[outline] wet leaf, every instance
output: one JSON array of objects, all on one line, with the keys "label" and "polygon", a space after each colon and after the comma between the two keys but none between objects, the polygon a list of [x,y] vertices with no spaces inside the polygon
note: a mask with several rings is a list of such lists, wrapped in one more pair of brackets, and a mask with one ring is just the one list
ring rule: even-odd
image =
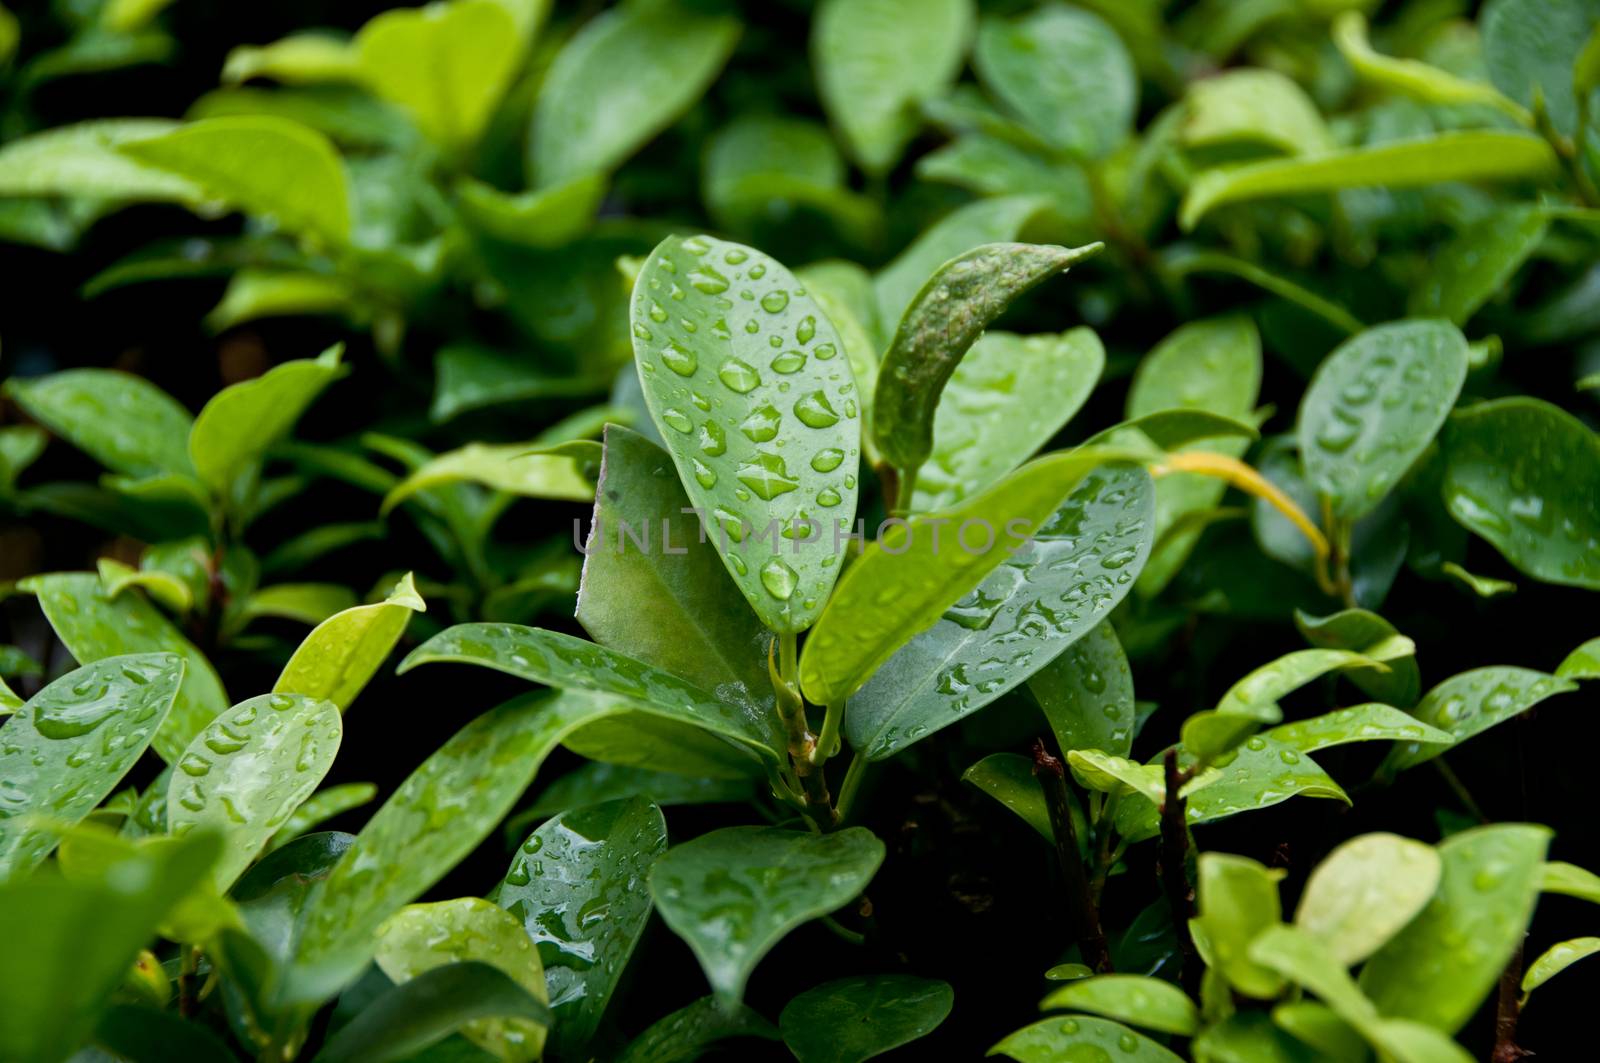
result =
[{"label": "wet leaf", "polygon": [[[1549,697],[1579,689],[1576,683],[1540,672],[1509,666],[1491,666],[1471,670],[1449,678],[1430,690],[1412,712],[1416,719],[1453,736],[1457,744],[1518,715]],[[1399,771],[1424,762],[1444,751],[1443,746],[1409,743],[1395,747],[1384,766],[1387,771]]]},{"label": "wet leaf", "polygon": [[178,836],[199,828],[223,837],[224,853],[212,870],[212,882],[224,892],[315,789],[331,767],[342,738],[342,722],[336,704],[288,694],[268,694],[246,700],[210,722],[179,757],[167,794],[167,829]]},{"label": "wet leaf", "polygon": [[584,473],[582,464],[569,455],[554,453],[533,453],[536,443],[493,444],[472,443],[441,454],[416,469],[384,497],[381,511],[385,513],[422,491],[455,483],[470,482],[523,497],[578,502],[588,501],[594,494],[594,484]]},{"label": "wet leaf", "polygon": [[1409,713],[1385,704],[1370,703],[1331,711],[1318,716],[1274,727],[1264,733],[1265,737],[1301,753],[1313,753],[1323,749],[1354,742],[1385,740],[1447,746],[1455,741],[1451,734],[1420,722]]},{"label": "wet leaf", "polygon": [[167,394],[140,377],[114,370],[74,369],[35,378],[11,378],[4,390],[31,416],[114,472],[139,477],[168,473],[181,475],[193,473],[186,446],[192,422],[189,413]]},{"label": "wet leaf", "polygon": [[1159,979],[1136,975],[1105,974],[1074,981],[1050,993],[1041,1003],[1041,1009],[1062,1009],[1087,1012],[1156,1031],[1189,1037],[1199,1031],[1200,1012],[1179,987]]},{"label": "wet leaf", "polygon": [[260,377],[227,387],[211,399],[199,414],[189,435],[188,447],[193,466],[201,481],[221,499],[229,499],[238,478],[256,473],[265,453],[290,431],[303,412],[327,386],[347,372],[340,364],[344,346],[334,345],[317,358],[284,362]]},{"label": "wet leaf", "polygon": [[755,699],[770,690],[765,648],[757,619],[735,586],[726,577],[721,559],[702,530],[667,453],[631,430],[609,424],[605,431],[604,452],[575,617],[597,642],[715,692],[732,683],[741,688],[740,700]]},{"label": "wet leaf", "polygon": [[1196,178],[1185,196],[1179,219],[1185,231],[1193,229],[1205,215],[1221,205],[1265,198],[1322,193],[1365,187],[1407,188],[1456,181],[1505,181],[1548,176],[1557,160],[1546,142],[1536,136],[1508,131],[1478,130],[1441,133],[1425,138],[1338,150],[1309,156],[1210,169]]},{"label": "wet leaf", "polygon": [[476,142],[515,72],[526,43],[506,5],[494,0],[455,0],[419,8],[385,11],[365,24],[352,43],[361,80],[377,95],[405,109],[422,132],[448,152],[461,152]]},{"label": "wet leaf", "polygon": [[[1375,656],[1374,648],[1383,645],[1396,649],[1402,644],[1393,640],[1400,634],[1392,624],[1376,613],[1361,609],[1348,609],[1318,618],[1297,610],[1295,621],[1301,633],[1312,645],[1327,649],[1344,649]],[[1420,674],[1413,653],[1385,653],[1381,659],[1386,668],[1345,668],[1341,673],[1370,696],[1390,705],[1405,707],[1413,705],[1420,695]]]},{"label": "wet leaf", "polygon": [[792,998],[780,1014],[779,1027],[785,1042],[801,1063],[859,1063],[931,1034],[950,1013],[954,993],[947,982],[906,975],[889,975],[847,977],[815,987]]},{"label": "wet leaf", "polygon": [[777,1029],[757,1012],[741,1004],[732,1004],[713,995],[699,999],[657,1021],[631,1042],[617,1058],[617,1063],[691,1063],[701,1057],[709,1045],[734,1038],[755,1038],[772,1041],[780,1039]]},{"label": "wet leaf", "polygon": [[1048,4],[1018,19],[987,18],[982,22],[974,50],[973,65],[982,84],[1033,132],[1056,149],[1091,161],[1108,155],[1128,136],[1138,103],[1138,83],[1129,53],[1112,27],[1092,12],[1061,4]]},{"label": "wet leaf", "polygon": [[1576,962],[1600,952],[1600,937],[1579,937],[1556,943],[1539,955],[1529,966],[1521,983],[1523,1003],[1533,991]]},{"label": "wet leaf", "polygon": [[480,233],[512,244],[541,249],[560,247],[582,235],[593,222],[607,188],[607,178],[601,173],[589,173],[537,190],[515,195],[508,194],[469,177],[460,178],[456,186],[457,200],[467,221]]},{"label": "wet leaf", "polygon": [[[406,906],[385,920],[376,930],[375,964],[399,987],[428,971],[463,962],[482,963],[499,970],[540,1004],[547,1003],[545,976],[538,952],[518,919],[494,904],[475,897]],[[461,1026],[462,1036],[507,1063],[528,1063],[539,1058],[545,1045],[547,1024],[523,1017],[478,1019]]]},{"label": "wet leaf", "polygon": [[53,827],[70,827],[88,815],[113,789],[143,753],[170,710],[183,676],[184,661],[173,653],[152,653],[111,657],[80,668],[52,682],[14,712],[0,733],[0,879],[22,874],[44,859],[59,841]]},{"label": "wet leaf", "polygon": [[1104,349],[1092,331],[1084,327],[1058,335],[1025,336],[991,331],[980,337],[953,371],[934,414],[933,449],[926,464],[920,468],[912,509],[921,512],[946,508],[995,482],[1049,442],[1084,404],[1098,380],[1104,364]]},{"label": "wet leaf", "polygon": [[1339,963],[1346,967],[1360,963],[1399,932],[1430,901],[1440,880],[1442,864],[1433,847],[1389,833],[1372,833],[1353,838],[1334,849],[1311,873],[1297,907],[1294,922],[1303,931],[1319,941]]},{"label": "wet leaf", "polygon": [[298,694],[331,701],[344,712],[387,658],[404,632],[412,614],[426,609],[409,573],[399,581],[383,602],[343,610],[319,624],[296,649],[274,686],[274,693]]},{"label": "wet leaf", "polygon": [[1331,503],[1334,515],[1350,521],[1373,511],[1433,440],[1454,405],[1467,372],[1466,339],[1449,323],[1430,320],[1411,320],[1373,327],[1343,343],[1323,361],[1302,399],[1298,427],[1299,444],[1308,483]]},{"label": "wet leaf", "polygon": [[1543,859],[1551,834],[1546,827],[1508,823],[1475,829],[1451,836],[1437,846],[1444,865],[1438,891],[1422,912],[1366,962],[1360,977],[1361,988],[1384,1015],[1416,1020],[1453,1034],[1475,1012],[1522,938],[1539,891]]},{"label": "wet leaf", "polygon": [[717,830],[673,848],[657,860],[650,876],[650,889],[664,921],[691,946],[718,997],[736,1001],[741,997],[751,972],[773,945],[797,926],[846,905],[866,887],[884,857],[884,844],[864,828],[852,827],[830,834],[818,835],[767,827],[734,827]]},{"label": "wet leaf", "polygon": [[221,79],[225,84],[238,84],[258,78],[268,78],[285,85],[314,84],[356,80],[359,75],[357,56],[346,37],[314,31],[293,34],[264,45],[243,45],[232,48],[224,61]]},{"label": "wet leaf", "polygon": [[[983,581],[945,610],[936,622],[897,650],[850,699],[843,730],[851,746],[876,761],[992,703],[1079,642],[1126,596],[1151,546],[1154,491],[1147,474],[1137,469],[1109,465],[1086,476],[1023,548],[1005,558]],[[932,556],[942,562],[952,553],[967,557],[966,543],[982,546],[976,531],[961,539],[960,520],[952,518]],[[1131,696],[1122,742],[1131,741]],[[914,538],[935,532],[931,520],[914,531]]]},{"label": "wet leaf", "polygon": [[744,801],[753,794],[748,780],[728,780],[689,776],[674,772],[656,771],[599,762],[587,762],[578,766],[540,791],[532,806],[520,812],[507,824],[506,833],[515,841],[532,824],[566,810],[636,796],[662,807]]},{"label": "wet leaf", "polygon": [[1413,290],[1407,307],[1413,317],[1442,317],[1459,326],[1465,324],[1489,299],[1504,290],[1517,270],[1528,260],[1545,236],[1550,216],[1542,206],[1514,206],[1500,209],[1462,229],[1455,238],[1434,254],[1434,267],[1424,283]]},{"label": "wet leaf", "polygon": [[178,128],[180,123],[158,118],[121,118],[96,120],[58,127],[9,141],[0,151],[0,194],[8,196],[79,196],[141,201],[196,203],[205,198],[203,190],[185,177],[140,162],[118,151],[118,146],[166,134]]},{"label": "wet leaf", "polygon": [[549,1009],[507,973],[489,964],[468,960],[432,968],[377,997],[327,1041],[317,1058],[320,1063],[391,1063],[411,1059],[450,1034],[475,1022],[493,1020],[518,1020],[536,1024],[549,1022]]},{"label": "wet leaf", "polygon": [[870,175],[889,172],[918,129],[918,105],[941,94],[958,75],[968,47],[975,19],[972,0],[823,0],[812,23],[811,54],[821,103],[852,156]]},{"label": "wet leaf", "polygon": [[1371,1039],[1379,1026],[1378,1012],[1347,972],[1346,968],[1322,942],[1297,926],[1272,925],[1255,937],[1249,948],[1251,961],[1284,976],[1290,982],[1314,993],[1341,1019]]},{"label": "wet leaf", "polygon": [[632,797],[564,811],[538,828],[522,844],[495,896],[496,902],[519,920],[543,962],[543,980],[556,1021],[552,1029],[553,1051],[563,1057],[578,1057],[591,1039],[649,918],[652,904],[644,883],[653,862],[666,850],[666,825],[659,809],[644,798]]},{"label": "wet leaf", "polygon": [[637,712],[702,729],[744,746],[772,762],[786,745],[770,706],[720,700],[676,676],[609,649],[566,635],[542,629],[505,624],[464,624],[455,626],[432,638],[408,655],[399,668],[401,674],[421,664],[443,662],[475,664],[564,690],[593,692]]},{"label": "wet leaf", "polygon": [[985,757],[964,771],[961,779],[975,786],[1015,813],[1047,841],[1053,842],[1054,834],[1042,788],[1034,775],[1032,762],[1026,757],[1011,753],[995,753]]},{"label": "wet leaf", "polygon": [[377,786],[371,783],[344,783],[317,791],[298,805],[279,830],[274,833],[268,847],[269,852],[277,850],[343,813],[368,804],[377,796]]},{"label": "wet leaf", "polygon": [[1563,679],[1582,680],[1600,678],[1600,637],[1586,642],[1568,654],[1556,670],[1556,676]]},{"label": "wet leaf", "polygon": [[39,875],[0,884],[0,935],[11,955],[31,957],[33,962],[0,964],[0,999],[6,1000],[6,1021],[0,1024],[0,1058],[19,1063],[50,1063],[70,1057],[90,1035],[96,1021],[122,983],[141,948],[153,939],[157,923],[204,879],[217,845],[213,839],[199,837],[159,848],[135,850],[82,879]]},{"label": "wet leaf", "polygon": [[208,722],[229,706],[227,696],[211,663],[153,606],[139,594],[125,594],[110,600],[101,588],[98,575],[90,573],[56,573],[28,577],[18,588],[36,594],[41,608],[57,636],[81,665],[129,653],[172,653],[184,659],[183,681],[170,713],[158,729],[151,745],[164,760],[172,763]]},{"label": "wet leaf", "polygon": [[1200,149],[1244,144],[1286,155],[1314,154],[1332,147],[1333,139],[1314,103],[1296,81],[1275,70],[1243,68],[1225,71],[1192,83],[1185,97],[1185,111],[1180,136],[1187,148]]},{"label": "wet leaf", "polygon": [[913,476],[933,451],[936,410],[947,383],[967,352],[991,322],[1021,295],[1102,250],[1098,243],[1072,249],[1049,245],[1001,243],[982,245],[953,258],[936,269],[909,304],[881,364],[874,394],[872,429],[880,452],[906,475]]},{"label": "wet leaf", "polygon": [[1571,136],[1576,129],[1579,111],[1572,78],[1575,64],[1600,15],[1600,6],[1592,0],[1496,0],[1485,5],[1480,17],[1485,67],[1494,85],[1511,98],[1527,106],[1537,106],[1547,112],[1556,131]]},{"label": "wet leaf", "polygon": [[1263,932],[1280,924],[1281,912],[1278,884],[1286,872],[1268,869],[1253,860],[1224,853],[1206,852],[1198,857],[1197,916],[1193,922],[1204,936],[1208,965],[1221,973],[1234,988],[1249,996],[1270,1000],[1282,990],[1283,981],[1278,973],[1254,960],[1251,945]]},{"label": "wet leaf", "polygon": [[594,17],[560,50],[540,90],[530,138],[531,170],[542,188],[590,173],[611,171],[698,101],[727,60],[739,36],[740,24],[732,18],[703,13],[671,0],[665,2],[616,8]]},{"label": "wet leaf", "polygon": [[1023,1063],[1057,1063],[1064,1060],[1114,1058],[1121,1063],[1180,1063],[1181,1058],[1159,1044],[1116,1022],[1092,1017],[1058,1018],[1042,1020],[1012,1033],[991,1048],[987,1055],[1004,1055]]},{"label": "wet leaf", "polygon": [[[1007,560],[1028,535],[1047,529],[1049,518],[1098,465],[1121,456],[1117,451],[1082,450],[1048,456],[1027,464],[990,489],[941,514],[893,524],[850,566],[805,644],[799,668],[803,689],[814,704],[832,704],[852,695],[909,640],[933,626]],[[955,525],[957,542],[935,542],[935,529]],[[986,534],[973,543],[972,526]],[[960,539],[962,526],[969,526],[968,540]]]},{"label": "wet leaf", "polygon": [[119,150],[129,157],[180,176],[241,211],[274,219],[286,231],[306,234],[336,246],[348,240],[351,226],[348,179],[337,150],[323,135],[299,123],[271,116],[241,116],[209,119],[188,123],[163,135],[119,144]]},{"label": "wet leaf", "polygon": [[729,572],[763,623],[776,632],[799,632],[814,624],[838,573],[840,530],[848,531],[856,511],[860,407],[850,365],[832,323],[783,265],[745,246],[699,237],[669,238],[656,247],[634,286],[631,314],[636,362],[652,416],[665,439],[687,493],[700,511]]},{"label": "wet leaf", "polygon": [[1600,590],[1600,437],[1574,416],[1535,398],[1513,398],[1481,403],[1454,415],[1443,433],[1446,464],[1443,487],[1445,504],[1456,521],[1493,544],[1513,565],[1533,579]]},{"label": "wet leaf", "polygon": [[1060,749],[1066,754],[1076,749],[1095,749],[1126,757],[1131,749],[1136,713],[1131,669],[1110,620],[1103,620],[1028,680],[1029,687],[1054,732]]}]

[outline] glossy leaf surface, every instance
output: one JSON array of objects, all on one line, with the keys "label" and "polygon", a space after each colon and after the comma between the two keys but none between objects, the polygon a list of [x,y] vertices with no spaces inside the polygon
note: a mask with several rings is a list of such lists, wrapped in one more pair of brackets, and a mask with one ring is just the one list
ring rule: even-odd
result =
[{"label": "glossy leaf surface", "polygon": [[1265,930],[1280,923],[1279,882],[1285,874],[1282,870],[1270,870],[1247,858],[1209,851],[1200,855],[1198,862],[1197,915],[1195,922],[1204,934],[1210,963],[1235,988],[1249,996],[1270,999],[1280,991],[1283,982],[1279,974],[1252,959],[1251,944]]},{"label": "glossy leaf surface", "polygon": [[741,1004],[730,1004],[724,999],[707,995],[657,1021],[631,1042],[617,1058],[617,1063],[689,1063],[701,1057],[710,1045],[727,1040],[745,1038],[775,1041],[780,1038],[777,1029],[757,1012]]},{"label": "glossy leaf surface", "polygon": [[670,850],[655,862],[649,887],[664,921],[691,946],[718,997],[740,999],[751,972],[773,945],[800,924],[835,910],[856,897],[867,885],[884,857],[884,845],[866,829],[856,827],[821,836],[774,828],[734,827],[714,831]]},{"label": "glossy leaf surface", "polygon": [[1137,975],[1105,974],[1073,981],[1051,993],[1041,1002],[1041,1008],[1089,1012],[1136,1026],[1182,1036],[1194,1036],[1200,1025],[1200,1012],[1181,989],[1169,982]]},{"label": "glossy leaf surface", "polygon": [[850,528],[856,508],[861,410],[850,366],[832,324],[785,266],[752,249],[702,236],[666,239],[655,249],[635,284],[631,309],[636,363],[650,412],[667,444],[689,497],[704,516],[729,573],[764,623],[777,632],[799,632],[814,623],[838,574],[837,530]]},{"label": "glossy leaf surface", "polygon": [[1053,841],[1054,835],[1043,790],[1033,773],[1033,763],[1023,755],[1002,752],[986,756],[963,772],[962,779],[992,797],[1021,818],[1047,841]]},{"label": "glossy leaf surface", "polygon": [[779,1027],[785,1042],[801,1063],[859,1063],[931,1034],[951,1011],[954,993],[947,982],[911,976],[890,975],[847,977],[809,989],[790,1000],[779,1017]]},{"label": "glossy leaf surface", "polygon": [[[1417,719],[1452,736],[1458,744],[1523,712],[1549,697],[1577,690],[1577,683],[1536,671],[1508,666],[1489,666],[1458,674],[1433,687],[1412,712]],[[1386,764],[1387,769],[1400,770],[1424,762],[1444,750],[1441,746],[1410,743],[1396,747]]]},{"label": "glossy leaf surface", "polygon": [[1556,943],[1545,950],[1529,965],[1521,984],[1524,1003],[1531,992],[1574,963],[1600,952],[1600,937],[1579,937]]},{"label": "glossy leaf surface", "polygon": [[1132,673],[1125,654],[1110,621],[1105,619],[1029,679],[1029,688],[1045,715],[1063,752],[1079,749],[1095,749],[1126,757],[1131,749],[1136,713]]},{"label": "glossy leaf surface", "polygon": [[193,472],[186,446],[192,422],[189,413],[171,397],[142,378],[113,370],[77,369],[36,378],[7,380],[6,392],[33,417],[113,471],[136,477]]},{"label": "glossy leaf surface", "polygon": [[1442,862],[1432,847],[1389,833],[1364,834],[1340,845],[1312,870],[1295,913],[1294,924],[1322,943],[1336,960],[1347,967],[1363,961],[1396,934],[1431,900],[1441,877]]},{"label": "glossy leaf surface", "polygon": [[408,573],[383,602],[344,610],[319,624],[296,649],[274,686],[274,693],[299,694],[330,701],[344,711],[385,661],[403,634],[413,612],[421,612],[426,608]]},{"label": "glossy leaf surface", "polygon": [[1103,1018],[1079,1017],[1045,1019],[1013,1032],[990,1049],[987,1055],[1003,1055],[1022,1063],[1051,1063],[1078,1058],[1098,1060],[1108,1058],[1130,1063],[1178,1063],[1182,1058],[1159,1044],[1118,1023]]}]

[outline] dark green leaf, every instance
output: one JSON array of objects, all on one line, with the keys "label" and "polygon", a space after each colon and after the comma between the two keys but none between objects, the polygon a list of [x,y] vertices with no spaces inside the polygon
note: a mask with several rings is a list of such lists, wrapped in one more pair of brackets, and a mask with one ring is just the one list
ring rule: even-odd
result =
[{"label": "dark green leaf", "polygon": [[995,753],[984,758],[964,771],[961,778],[986,793],[1016,814],[1048,841],[1054,842],[1054,835],[1043,790],[1033,773],[1033,764],[1028,758],[1012,753]]},{"label": "dark green leaf", "polygon": [[616,1063],[691,1063],[701,1057],[709,1045],[734,1038],[756,1038],[773,1041],[779,1040],[779,1032],[758,1013],[741,1004],[732,1004],[721,998],[709,996],[695,1001],[659,1020],[632,1041],[617,1058]]},{"label": "dark green leaf", "polygon": [[1129,755],[1136,717],[1133,681],[1130,667],[1110,620],[1103,620],[1029,680],[1029,687],[1048,720],[1063,753],[1078,749],[1097,749],[1120,756]]},{"label": "dark green leaf", "polygon": [[1060,1063],[1064,1061],[1114,1059],[1121,1063],[1180,1063],[1181,1058],[1159,1044],[1116,1022],[1092,1017],[1058,1018],[1042,1020],[1008,1035],[989,1050],[988,1055],[1004,1055],[1023,1063]]},{"label": "dark green leaf", "polygon": [[1542,107],[1558,132],[1571,136],[1578,125],[1578,102],[1575,98],[1573,72],[1578,56],[1600,20],[1600,4],[1594,0],[1493,0],[1485,5],[1480,18],[1485,66],[1496,87],[1521,104]]},{"label": "dark green leaf", "polygon": [[859,1063],[930,1034],[950,1012],[954,996],[949,983],[906,975],[856,976],[829,982],[797,995],[784,1008],[778,1021],[785,1042],[801,1063]]}]

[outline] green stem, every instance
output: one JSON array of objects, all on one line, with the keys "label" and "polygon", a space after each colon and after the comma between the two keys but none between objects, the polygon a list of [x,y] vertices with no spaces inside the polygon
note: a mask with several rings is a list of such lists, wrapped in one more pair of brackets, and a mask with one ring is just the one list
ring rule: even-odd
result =
[{"label": "green stem", "polygon": [[910,468],[899,471],[895,501],[890,516],[901,518],[908,516],[912,507],[918,473],[918,468]]},{"label": "green stem", "polygon": [[810,760],[813,765],[820,766],[830,757],[836,753],[839,747],[839,734],[846,703],[842,700],[827,706],[822,727],[810,754]]},{"label": "green stem", "polygon": [[841,785],[836,807],[839,820],[844,821],[848,816],[869,762],[863,753],[857,751],[852,757]]},{"label": "green stem", "polygon": [[1431,761],[1447,786],[1473,817],[1480,823],[1489,823],[1488,818],[1462,781],[1441,757],[1434,757]]}]

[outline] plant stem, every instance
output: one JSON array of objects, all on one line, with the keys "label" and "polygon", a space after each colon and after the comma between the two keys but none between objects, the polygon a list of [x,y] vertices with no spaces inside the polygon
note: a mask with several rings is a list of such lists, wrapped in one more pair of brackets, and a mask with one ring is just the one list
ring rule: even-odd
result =
[{"label": "plant stem", "polygon": [[1179,768],[1176,748],[1167,750],[1164,761],[1165,797],[1160,809],[1161,875],[1181,956],[1180,982],[1191,997],[1198,997],[1201,970],[1200,961],[1188,925],[1194,913],[1194,892],[1187,875],[1187,845],[1186,802],[1181,792],[1191,773]]},{"label": "plant stem", "polygon": [[1488,818],[1459,777],[1448,765],[1442,757],[1434,757],[1431,762],[1452,792],[1474,818],[1480,823],[1489,823]]},{"label": "plant stem", "polygon": [[198,967],[199,948],[183,945],[181,953],[181,962],[177,980],[178,994],[178,1012],[181,1017],[188,1018],[194,1014],[196,1003],[196,996],[194,992],[194,976]]},{"label": "plant stem", "polygon": [[820,767],[827,759],[835,754],[839,746],[839,733],[846,704],[845,699],[826,706],[822,728],[815,741],[809,758],[813,765]]},{"label": "plant stem", "polygon": [[869,762],[863,753],[855,752],[852,757],[841,786],[836,806],[836,814],[839,821],[844,821],[848,816]]},{"label": "plant stem", "polygon": [[816,738],[810,731],[803,698],[799,690],[797,636],[790,632],[782,632],[776,639],[777,659],[775,663],[769,646],[769,674],[774,686],[776,709],[787,733],[790,770],[804,794],[805,814],[825,830],[835,824],[837,819],[826,784],[822,763],[812,761],[818,745]]},{"label": "plant stem", "polygon": [[1496,1039],[1490,1059],[1492,1063],[1514,1063],[1532,1054],[1516,1044],[1515,1038],[1520,1016],[1520,985],[1523,969],[1523,944],[1519,942],[1516,949],[1501,974],[1498,990],[1496,1020]]},{"label": "plant stem", "polygon": [[1086,963],[1097,973],[1111,973],[1113,966],[1107,942],[1086,874],[1071,816],[1062,761],[1050,753],[1041,739],[1035,739],[1033,747],[1034,773],[1044,790],[1058,857],[1067,887],[1069,916],[1075,937]]},{"label": "plant stem", "polygon": [[901,471],[897,477],[895,498],[891,513],[893,517],[904,518],[910,513],[914,497],[916,483],[919,469],[911,468]]}]

